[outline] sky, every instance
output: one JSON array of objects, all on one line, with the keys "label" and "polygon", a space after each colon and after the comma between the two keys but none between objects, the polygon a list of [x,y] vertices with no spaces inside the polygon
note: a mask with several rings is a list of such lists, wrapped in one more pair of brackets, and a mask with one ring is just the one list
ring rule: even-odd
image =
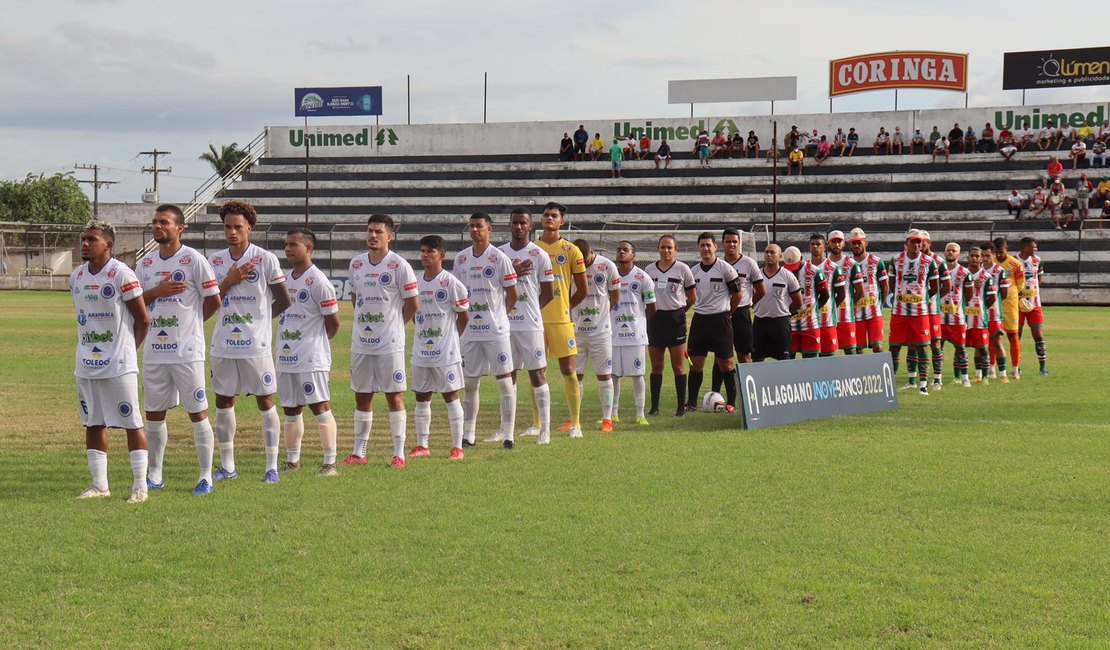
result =
[{"label": "sky", "polygon": [[[1105,46],[1100,29],[1046,28],[1031,17],[1044,15],[1045,3],[862,0],[756,3],[722,0],[501,1],[391,0],[318,0],[314,3],[108,0],[6,0],[4,33],[0,41],[0,86],[8,90],[0,108],[0,180],[71,171],[77,163],[101,165],[101,178],[120,182],[100,191],[101,202],[135,202],[152,181],[140,168],[151,163],[139,151],[170,151],[158,163],[174,170],[159,180],[162,201],[187,202],[213,170],[198,158],[211,144],[248,143],[268,125],[294,125],[294,87],[383,85],[383,124],[404,124],[410,107],[412,123],[474,123],[483,120],[483,73],[488,73],[487,119],[492,122],[673,117],[689,116],[689,105],[667,104],[667,80],[778,76],[798,76],[798,100],[776,102],[776,114],[828,112],[828,61],[876,51],[920,49],[969,53],[969,105],[974,106],[1019,106],[1022,92],[1001,90],[1003,52]],[[1109,100],[1110,86],[1027,91],[1027,105]],[[962,93],[900,90],[899,109],[962,107]],[[893,109],[893,92],[879,91],[836,98],[835,112]],[[769,113],[768,103],[698,105],[696,115],[759,115]],[[406,106],[406,75],[411,75],[411,107]],[[91,178],[91,171],[79,170],[77,178]],[[318,118],[339,125],[351,120]]]}]

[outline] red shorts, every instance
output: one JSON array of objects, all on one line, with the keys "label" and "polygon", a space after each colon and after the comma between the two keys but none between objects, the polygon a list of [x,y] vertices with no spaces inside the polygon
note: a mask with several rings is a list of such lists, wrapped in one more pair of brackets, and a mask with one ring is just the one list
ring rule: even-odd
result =
[{"label": "red shorts", "polygon": [[881,314],[865,320],[860,320],[856,322],[856,337],[857,345],[862,346],[869,346],[875,343],[882,343],[884,336],[884,319]]},{"label": "red shorts", "polygon": [[837,339],[842,349],[855,348],[857,343],[856,330],[856,322],[842,322],[837,324]]},{"label": "red shorts", "polygon": [[821,350],[821,329],[807,329],[809,330],[792,331],[792,352],[797,353],[819,353]]},{"label": "red shorts", "polygon": [[992,336],[997,333],[1000,333],[1004,331],[1003,327],[1003,323],[1000,321],[993,321],[989,323],[989,335]]},{"label": "red shorts", "polygon": [[966,328],[965,342],[967,347],[984,348],[988,346],[988,330],[981,328]]},{"label": "red shorts", "polygon": [[834,354],[838,349],[838,326],[823,326],[820,331],[820,345],[822,354]]},{"label": "red shorts", "polygon": [[931,341],[931,319],[929,314],[910,316],[896,314],[892,316],[890,334],[890,345],[913,346],[928,345]]},{"label": "red shorts", "polygon": [[966,325],[953,325],[941,324],[941,338],[957,346],[964,346],[966,338]]},{"label": "red shorts", "polygon": [[1019,329],[1027,322],[1031,325],[1043,325],[1044,321],[1043,313],[1041,307],[1039,306],[1028,312],[1019,312]]},{"label": "red shorts", "polygon": [[941,314],[930,314],[930,331],[932,340],[935,341],[942,338],[941,327],[942,323]]}]

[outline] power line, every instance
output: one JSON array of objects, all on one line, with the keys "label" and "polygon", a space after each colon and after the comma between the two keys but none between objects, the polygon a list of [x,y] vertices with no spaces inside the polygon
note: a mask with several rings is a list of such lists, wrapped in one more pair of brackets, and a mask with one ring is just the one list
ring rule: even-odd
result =
[{"label": "power line", "polygon": [[91,165],[85,164],[75,164],[74,169],[91,169],[93,172],[93,180],[76,179],[76,182],[91,184],[93,188],[94,199],[93,203],[94,211],[94,217],[98,217],[98,212],[99,204],[98,197],[99,189],[102,185],[106,187],[119,182],[119,181],[100,180],[99,177],[100,166],[95,164]]},{"label": "power line", "polygon": [[139,152],[139,155],[152,156],[152,167],[142,167],[141,171],[145,173],[149,172],[153,174],[153,188],[154,202],[158,202],[158,178],[160,173],[164,173],[168,174],[172,172],[172,168],[158,168],[158,157],[168,155],[172,153],[167,151],[160,151],[155,148],[151,151],[147,151]]}]

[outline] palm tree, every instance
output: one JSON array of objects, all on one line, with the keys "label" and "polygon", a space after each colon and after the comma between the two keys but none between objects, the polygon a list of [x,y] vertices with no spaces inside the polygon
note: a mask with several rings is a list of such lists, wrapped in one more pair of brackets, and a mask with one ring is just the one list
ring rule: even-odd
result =
[{"label": "palm tree", "polygon": [[210,151],[200,155],[199,159],[209,162],[221,177],[225,177],[245,158],[249,155],[248,152],[239,149],[237,143],[234,142],[229,145],[221,146],[219,152],[212,143],[209,146]]}]

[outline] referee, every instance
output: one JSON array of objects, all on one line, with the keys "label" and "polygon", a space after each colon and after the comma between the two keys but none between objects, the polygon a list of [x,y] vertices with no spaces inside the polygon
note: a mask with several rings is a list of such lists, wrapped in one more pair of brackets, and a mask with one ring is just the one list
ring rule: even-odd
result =
[{"label": "referee", "polygon": [[763,273],[764,285],[767,289],[765,297],[754,305],[753,344],[753,360],[758,362],[770,358],[784,361],[790,357],[791,345],[791,335],[790,316],[800,308],[802,303],[800,286],[794,273],[784,269],[781,264],[782,251],[778,244],[767,245]]},{"label": "referee", "polygon": [[701,260],[692,269],[697,294],[690,329],[688,348],[691,363],[688,384],[687,410],[695,410],[698,403],[698,396],[703,379],[703,369],[707,354],[712,352],[723,377],[726,394],[727,411],[735,410],[736,390],[732,315],[741,301],[741,281],[735,268],[723,259],[718,258],[715,238],[710,232],[704,232],[698,236],[698,247]]}]

